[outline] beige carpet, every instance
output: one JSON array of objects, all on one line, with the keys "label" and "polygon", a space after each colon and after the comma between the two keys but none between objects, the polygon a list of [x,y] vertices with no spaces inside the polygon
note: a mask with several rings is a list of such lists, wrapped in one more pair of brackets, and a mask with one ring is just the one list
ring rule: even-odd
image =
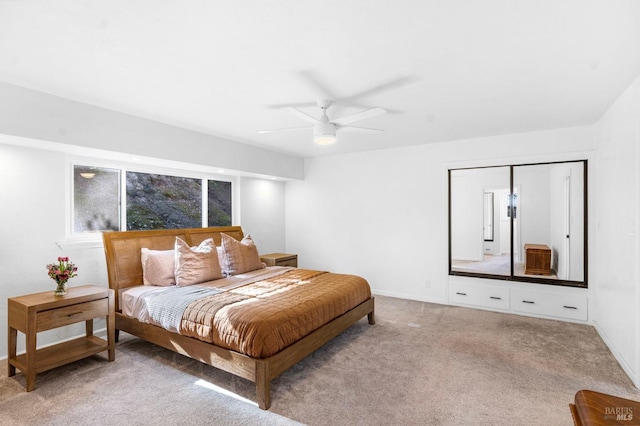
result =
[{"label": "beige carpet", "polygon": [[[577,390],[590,389],[638,400],[640,396],[592,327],[567,323],[382,297],[376,297],[377,324],[371,327],[364,319],[290,370],[272,382],[272,408],[267,412],[255,407],[254,384],[124,334],[118,346],[116,362],[110,363],[97,356],[37,375],[36,391],[25,393],[23,375],[7,378],[5,367],[0,378],[0,425],[288,425],[293,424],[336,425],[572,425],[568,406]],[[248,400],[243,401],[219,392],[215,386]]]}]

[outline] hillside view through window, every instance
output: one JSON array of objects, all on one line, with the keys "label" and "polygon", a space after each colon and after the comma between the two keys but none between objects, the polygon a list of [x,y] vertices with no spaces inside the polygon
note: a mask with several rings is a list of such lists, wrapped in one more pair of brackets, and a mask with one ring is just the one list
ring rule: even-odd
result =
[{"label": "hillside view through window", "polygon": [[[75,165],[73,175],[73,233],[82,233],[122,229],[122,218],[126,217],[125,230],[169,229],[209,226],[228,226],[232,224],[232,182],[130,171],[97,167]],[[126,202],[126,212],[122,211],[121,201],[123,190]],[[202,215],[206,206],[207,215]],[[123,186],[121,175],[125,181]]]}]

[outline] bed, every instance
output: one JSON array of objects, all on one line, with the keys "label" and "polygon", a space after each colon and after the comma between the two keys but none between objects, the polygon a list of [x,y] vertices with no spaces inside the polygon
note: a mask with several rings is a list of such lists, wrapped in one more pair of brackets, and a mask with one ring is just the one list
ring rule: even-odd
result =
[{"label": "bed", "polygon": [[[121,330],[155,344],[254,382],[258,406],[264,410],[271,406],[270,385],[271,381],[365,316],[370,324],[375,324],[374,299],[371,295],[368,283],[362,277],[293,268],[271,267],[188,286],[155,286],[148,282],[148,272],[143,276],[142,253],[160,253],[172,250],[180,251],[178,242],[192,248],[212,242],[216,247],[222,247],[232,241],[234,246],[247,240],[240,226],[167,230],[104,232],[103,237],[109,284],[116,293],[116,337]],[[141,300],[175,300],[171,292],[187,299],[202,291],[205,297],[188,304],[188,308],[168,320],[149,318],[149,314],[139,309]],[[212,313],[205,313],[203,305],[214,305]],[[217,253],[222,260],[225,252],[218,248]],[[149,292],[157,292],[163,296],[148,296]],[[182,292],[192,292],[186,297]],[[346,294],[341,293],[344,286]]]}]

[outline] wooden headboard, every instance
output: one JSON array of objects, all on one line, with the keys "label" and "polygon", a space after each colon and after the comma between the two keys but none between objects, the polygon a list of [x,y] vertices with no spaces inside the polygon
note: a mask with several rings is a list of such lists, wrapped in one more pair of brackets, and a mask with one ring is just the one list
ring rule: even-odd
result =
[{"label": "wooden headboard", "polygon": [[120,291],[129,287],[143,284],[141,258],[141,248],[148,248],[154,250],[170,250],[174,248],[176,237],[180,237],[191,246],[198,246],[204,239],[213,238],[217,247],[222,243],[220,233],[224,233],[238,240],[242,239],[244,235],[241,227],[236,226],[220,227],[152,230],[144,231],[103,232],[103,239],[108,275],[109,287],[115,291],[116,301],[116,308],[120,306],[119,301]]}]

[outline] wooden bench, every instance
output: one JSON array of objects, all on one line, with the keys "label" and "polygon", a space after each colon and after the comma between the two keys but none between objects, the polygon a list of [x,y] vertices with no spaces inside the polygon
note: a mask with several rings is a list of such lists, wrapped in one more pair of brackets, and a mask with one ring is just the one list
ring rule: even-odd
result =
[{"label": "wooden bench", "polygon": [[576,393],[573,404],[569,404],[573,419],[576,426],[617,425],[636,425],[640,424],[640,402],[635,401],[589,390],[581,390]]}]

